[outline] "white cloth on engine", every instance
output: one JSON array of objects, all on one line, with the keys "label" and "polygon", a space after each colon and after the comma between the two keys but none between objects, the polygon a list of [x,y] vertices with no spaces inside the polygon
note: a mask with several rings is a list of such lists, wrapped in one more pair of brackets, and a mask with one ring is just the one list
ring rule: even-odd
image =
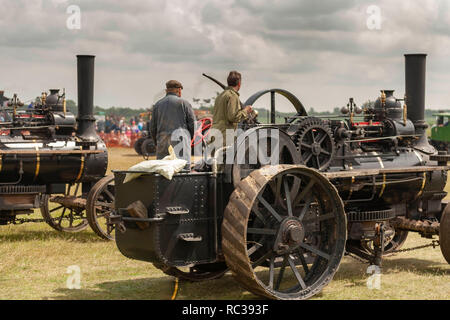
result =
[{"label": "white cloth on engine", "polygon": [[136,173],[127,173],[124,182],[124,184],[133,180],[146,173],[156,173],[161,175],[167,179],[172,181],[173,175],[181,171],[186,165],[188,161],[181,159],[177,159],[174,151],[172,147],[173,146],[169,146],[169,155],[161,160],[154,160],[144,161],[129,168],[128,171],[136,171]]}]

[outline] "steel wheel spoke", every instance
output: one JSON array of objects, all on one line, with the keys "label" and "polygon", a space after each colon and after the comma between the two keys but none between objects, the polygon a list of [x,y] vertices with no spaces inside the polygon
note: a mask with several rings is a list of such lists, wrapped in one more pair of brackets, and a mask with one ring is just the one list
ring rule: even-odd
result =
[{"label": "steel wheel spoke", "polygon": [[269,274],[269,287],[273,289],[274,283],[274,275],[275,269],[274,271],[275,256],[272,256],[270,261]]},{"label": "steel wheel spoke", "polygon": [[311,180],[305,188],[301,193],[299,196],[297,196],[294,202],[294,207],[305,197],[312,188],[314,186],[315,182],[316,181]]},{"label": "steel wheel spoke", "polygon": [[58,225],[61,226],[63,218],[65,214],[65,212],[67,208],[65,206],[63,210],[63,211],[60,217],[59,216]]},{"label": "steel wheel spoke", "polygon": [[309,268],[305,259],[303,251],[300,247],[298,250],[299,257],[302,265],[305,271],[306,276],[309,272]]},{"label": "steel wheel spoke", "polygon": [[273,208],[262,196],[263,195],[259,195],[258,198],[260,202],[275,218],[278,222],[281,222],[282,220],[281,216],[276,212]]},{"label": "steel wheel spoke", "polygon": [[313,153],[312,152],[310,153],[309,154],[306,158],[306,159],[303,160],[306,165],[309,161],[310,161],[313,156]]},{"label": "steel wheel spoke", "polygon": [[62,205],[56,208],[51,209],[49,212],[51,213],[64,207]]},{"label": "steel wheel spoke", "polygon": [[252,268],[255,268],[260,265],[264,262],[270,257],[273,255],[273,251],[271,250],[269,251],[264,255],[256,261],[252,263]]},{"label": "steel wheel spoke", "polygon": [[73,225],[74,218],[73,215],[73,211],[74,210],[70,209],[69,218],[69,227],[72,227]]},{"label": "steel wheel spoke", "polygon": [[312,149],[312,145],[310,145],[306,143],[302,142],[301,145],[302,147],[306,147],[307,148]]},{"label": "steel wheel spoke", "polygon": [[328,260],[330,260],[331,256],[330,255],[319,250],[315,248],[304,243],[301,243],[300,246],[301,247],[311,252]]},{"label": "steel wheel spoke", "polygon": [[256,216],[257,217],[264,223],[265,226],[266,222],[266,221],[264,217],[257,207],[258,206],[254,206],[254,209],[253,207],[252,211]]},{"label": "steel wheel spoke", "polygon": [[303,221],[305,224],[310,223],[315,223],[328,220],[335,218],[335,213],[333,212],[329,213],[327,213],[316,217],[305,219]]},{"label": "steel wheel spoke", "polygon": [[108,190],[106,189],[105,188],[104,192],[110,199],[110,200],[114,201],[115,199],[114,195]]},{"label": "steel wheel spoke", "polygon": [[321,165],[320,164],[320,160],[318,154],[316,157],[315,155],[315,159],[317,164],[317,169],[320,169]]},{"label": "steel wheel spoke", "polygon": [[290,191],[288,187],[288,183],[287,180],[284,180],[284,188],[286,197],[286,201],[288,210],[288,214],[291,218],[293,216],[292,207],[291,199],[290,195]]},{"label": "steel wheel spoke", "polygon": [[263,246],[260,244],[255,244],[254,246],[249,249],[248,250],[248,256],[250,256],[254,253],[260,248]]},{"label": "steel wheel spoke", "polygon": [[323,135],[318,141],[319,144],[322,144],[326,138],[328,136],[326,132],[324,132]]},{"label": "steel wheel spoke", "polygon": [[247,233],[251,234],[268,235],[276,235],[277,231],[273,229],[269,229],[255,228],[248,228],[247,231]]},{"label": "steel wheel spoke", "polygon": [[274,195],[275,199],[275,203],[278,203],[281,195],[281,185],[282,179],[278,178],[269,182],[269,185]]},{"label": "steel wheel spoke", "polygon": [[310,131],[312,138],[312,142],[315,143],[316,141],[314,133],[314,130],[310,130]]},{"label": "steel wheel spoke", "polygon": [[306,213],[310,207],[311,204],[313,200],[313,196],[312,193],[306,202],[299,216],[299,220],[302,221]]},{"label": "steel wheel spoke", "polygon": [[288,255],[288,261],[291,268],[296,278],[302,289],[305,289],[306,287],[306,285],[304,281],[298,271],[293,260]]},{"label": "steel wheel spoke", "polygon": [[279,290],[282,280],[285,270],[287,263],[287,255],[285,255],[283,259],[282,265],[280,269],[276,284],[274,289],[277,290]]}]

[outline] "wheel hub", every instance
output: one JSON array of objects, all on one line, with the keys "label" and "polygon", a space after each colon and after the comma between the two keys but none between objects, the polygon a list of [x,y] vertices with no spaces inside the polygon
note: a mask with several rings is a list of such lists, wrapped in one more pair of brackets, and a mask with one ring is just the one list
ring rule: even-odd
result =
[{"label": "wheel hub", "polygon": [[317,156],[320,155],[322,149],[320,144],[318,143],[313,143],[312,146],[312,151],[313,155]]},{"label": "wheel hub", "polygon": [[281,223],[275,244],[275,251],[280,252],[289,252],[294,250],[304,241],[305,235],[305,230],[302,224],[298,219],[294,218],[288,218]]}]

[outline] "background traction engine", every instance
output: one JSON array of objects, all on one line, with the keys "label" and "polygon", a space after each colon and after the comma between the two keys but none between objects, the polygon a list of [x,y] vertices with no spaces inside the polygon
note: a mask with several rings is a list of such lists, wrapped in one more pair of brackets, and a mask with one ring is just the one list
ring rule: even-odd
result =
[{"label": "background traction engine", "polygon": [[[107,169],[108,160],[106,147],[95,131],[95,119],[93,114],[94,66],[94,56],[78,56],[78,104],[79,111],[77,119],[72,113],[66,111],[65,93],[60,94],[60,90],[54,89],[50,90],[50,94],[44,93],[35,103],[25,107],[16,95],[2,106],[1,111],[4,121],[0,123],[3,134],[0,138],[0,224],[40,221],[42,219],[30,219],[18,218],[19,216],[33,213],[33,209],[40,208],[44,220],[53,228],[60,231],[75,232],[85,229],[88,225],[88,218],[93,226],[101,225],[96,210],[102,200],[101,195],[87,199],[89,192],[94,193],[100,188],[97,182],[103,178]],[[114,198],[103,202],[106,213],[111,209]],[[106,238],[105,228],[98,228],[97,233]],[[90,206],[90,210],[85,210]]]},{"label": "background traction engine", "polygon": [[[168,274],[194,281],[218,278],[229,268],[239,283],[254,294],[273,299],[306,299],[320,292],[332,279],[345,253],[354,254],[372,264],[381,266],[383,254],[395,252],[404,242],[409,232],[416,232],[427,238],[438,236],[443,256],[450,264],[450,209],[444,201],[449,157],[446,153],[438,152],[428,143],[425,131],[427,126],[424,120],[426,54],[406,55],[406,99],[395,99],[393,90],[384,90],[372,108],[358,108],[352,98],[343,110],[344,116],[327,118],[309,117],[300,101],[291,94],[281,89],[264,90],[252,96],[244,105],[252,104],[264,94],[271,93],[272,124],[242,124],[244,131],[233,145],[221,151],[235,156],[234,164],[227,164],[222,172],[217,171],[217,159],[223,155],[217,151],[208,170],[177,174],[171,182],[156,174],[145,174],[129,183],[123,184],[126,171],[115,171],[116,208],[110,222],[121,230],[115,233],[117,247],[126,257],[150,262]],[[275,94],[281,94],[292,102],[297,111],[297,116],[287,118],[284,124],[275,124]],[[278,155],[280,165],[266,165],[259,157],[256,163],[240,164],[238,157],[248,158],[258,145],[271,146],[268,156]],[[275,134],[267,135],[267,129]]]}]

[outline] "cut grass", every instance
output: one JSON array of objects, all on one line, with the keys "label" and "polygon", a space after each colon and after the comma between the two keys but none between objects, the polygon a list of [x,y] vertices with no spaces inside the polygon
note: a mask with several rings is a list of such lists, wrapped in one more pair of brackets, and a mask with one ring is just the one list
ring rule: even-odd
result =
[{"label": "cut grass", "polygon": [[[174,279],[164,274],[149,263],[131,260],[122,255],[113,242],[106,242],[97,237],[90,229],[76,234],[59,233],[43,223],[0,226],[0,299],[167,299],[171,299],[174,287]],[[339,270],[332,281],[315,299],[450,299],[450,267],[443,258],[439,248],[428,248],[385,258],[381,278],[381,290],[369,290],[366,283],[370,275],[366,273],[367,266],[345,256]],[[200,283],[180,282],[177,299],[258,299],[254,295],[241,288],[228,272],[222,279]],[[130,149],[111,149],[110,154],[110,168],[125,169],[142,160]],[[66,282],[68,277],[67,268],[75,264],[81,268],[81,290],[67,290]],[[427,244],[431,241],[416,234],[411,234],[403,247],[406,248]],[[40,217],[37,212],[32,217]]]}]

